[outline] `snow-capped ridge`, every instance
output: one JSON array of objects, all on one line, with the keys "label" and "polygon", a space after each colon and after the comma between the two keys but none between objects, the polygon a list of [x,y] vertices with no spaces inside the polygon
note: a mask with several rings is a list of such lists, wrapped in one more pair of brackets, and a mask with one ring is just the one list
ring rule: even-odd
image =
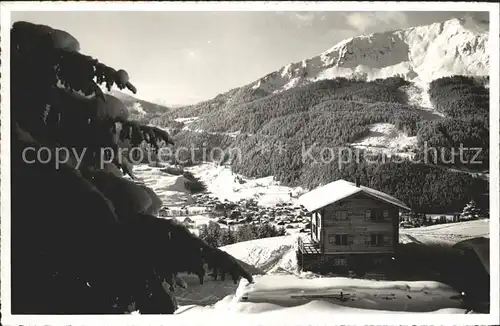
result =
[{"label": "snow-capped ridge", "polygon": [[261,89],[273,94],[291,88],[319,80],[340,77],[361,77],[367,80],[390,77],[399,75],[408,80],[424,85],[435,79],[451,75],[461,75],[484,76],[489,75],[488,32],[487,23],[475,21],[471,17],[453,19],[428,25],[353,37],[343,40],[317,56],[283,66],[278,70],[269,74],[253,83],[253,89]]}]

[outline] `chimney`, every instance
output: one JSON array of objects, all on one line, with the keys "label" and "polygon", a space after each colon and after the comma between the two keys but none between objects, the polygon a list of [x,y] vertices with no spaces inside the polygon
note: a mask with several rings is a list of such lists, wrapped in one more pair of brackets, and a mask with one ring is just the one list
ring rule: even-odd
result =
[{"label": "chimney", "polygon": [[359,177],[355,177],[355,183],[356,187],[360,187],[360,181]]}]

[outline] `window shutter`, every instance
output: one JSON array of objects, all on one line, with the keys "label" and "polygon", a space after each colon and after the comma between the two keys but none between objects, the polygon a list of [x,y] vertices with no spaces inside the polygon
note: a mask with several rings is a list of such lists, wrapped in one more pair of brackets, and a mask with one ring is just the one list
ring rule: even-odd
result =
[{"label": "window shutter", "polygon": [[347,243],[348,245],[352,245],[354,243],[353,238],[354,240],[354,236],[350,235],[348,235],[347,238]]},{"label": "window shutter", "polygon": [[384,243],[388,245],[392,245],[392,238],[390,236],[386,235],[384,237]]}]

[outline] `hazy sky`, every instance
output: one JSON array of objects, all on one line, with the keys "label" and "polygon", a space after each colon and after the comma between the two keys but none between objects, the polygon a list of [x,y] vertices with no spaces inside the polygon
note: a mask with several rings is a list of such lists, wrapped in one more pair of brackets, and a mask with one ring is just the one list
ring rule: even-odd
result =
[{"label": "hazy sky", "polygon": [[232,88],[245,85],[291,62],[296,62],[317,55],[333,46],[342,39],[358,35],[420,25],[465,16],[464,12],[171,12],[13,12],[12,21],[24,20],[44,24],[68,31],[80,41],[82,51],[117,69],[126,69],[138,91],[137,97],[152,101],[159,101],[170,104],[188,104],[211,98]]}]

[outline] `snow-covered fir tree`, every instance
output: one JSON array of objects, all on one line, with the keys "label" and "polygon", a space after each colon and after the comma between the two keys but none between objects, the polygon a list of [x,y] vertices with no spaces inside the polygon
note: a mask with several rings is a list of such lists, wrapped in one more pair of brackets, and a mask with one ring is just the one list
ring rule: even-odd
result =
[{"label": "snow-covered fir tree", "polygon": [[460,220],[469,220],[478,219],[480,216],[480,212],[479,207],[478,209],[474,200],[472,200],[464,207],[463,211],[460,216]]}]

